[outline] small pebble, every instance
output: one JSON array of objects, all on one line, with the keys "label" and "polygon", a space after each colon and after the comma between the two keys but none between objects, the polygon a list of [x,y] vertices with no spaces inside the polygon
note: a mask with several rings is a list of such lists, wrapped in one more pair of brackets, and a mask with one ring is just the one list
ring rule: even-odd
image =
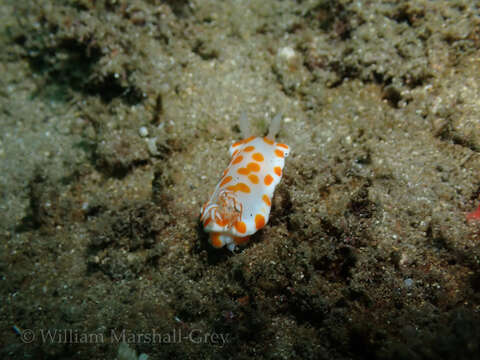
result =
[{"label": "small pebble", "polygon": [[279,48],[278,55],[283,58],[288,62],[292,61],[295,57],[296,55],[295,50],[290,47],[287,46],[280,49]]},{"label": "small pebble", "polygon": [[148,136],[149,133],[147,128],[144,126],[143,126],[139,128],[139,134],[141,137],[145,137]]},{"label": "small pebble", "polygon": [[408,278],[404,280],[404,283],[405,287],[409,288],[410,287],[413,285],[413,280],[410,278]]}]

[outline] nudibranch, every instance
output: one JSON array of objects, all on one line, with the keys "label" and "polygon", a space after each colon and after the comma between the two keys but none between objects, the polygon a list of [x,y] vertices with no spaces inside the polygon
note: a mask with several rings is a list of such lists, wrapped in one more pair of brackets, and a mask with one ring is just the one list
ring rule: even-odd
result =
[{"label": "nudibranch", "polygon": [[265,226],[269,219],[271,204],[275,188],[280,182],[282,177],[285,159],[289,154],[290,146],[273,140],[281,124],[281,115],[277,115],[272,121],[269,133],[266,137],[246,137],[248,127],[246,117],[242,115],[240,123],[245,138],[231,145],[229,151],[231,160],[223,175],[210,198],[202,207],[200,218],[203,224],[204,231],[208,232],[211,245],[216,248],[221,248],[225,245],[231,251],[235,250],[236,245],[245,244],[250,236]]}]

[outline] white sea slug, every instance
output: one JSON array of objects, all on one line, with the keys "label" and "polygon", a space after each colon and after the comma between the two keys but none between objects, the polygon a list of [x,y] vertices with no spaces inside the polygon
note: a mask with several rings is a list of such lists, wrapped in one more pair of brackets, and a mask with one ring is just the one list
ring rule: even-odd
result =
[{"label": "white sea slug", "polygon": [[281,121],[281,115],[277,115],[272,121],[268,137],[246,137],[248,133],[248,123],[245,116],[241,116],[241,128],[246,138],[231,145],[229,151],[232,159],[210,198],[202,207],[200,219],[203,224],[204,230],[209,233],[209,240],[212,246],[219,248],[226,246],[229,250],[233,251],[237,245],[246,243],[250,236],[265,226],[269,219],[271,203],[275,188],[279,184],[282,177],[285,159],[288,155],[290,148],[286,144],[275,142],[274,138],[279,129]]}]

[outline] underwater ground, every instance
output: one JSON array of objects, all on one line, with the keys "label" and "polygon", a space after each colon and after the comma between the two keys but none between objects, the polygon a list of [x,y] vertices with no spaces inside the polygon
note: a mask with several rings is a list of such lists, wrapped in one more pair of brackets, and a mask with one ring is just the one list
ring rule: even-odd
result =
[{"label": "underwater ground", "polygon": [[[2,1],[0,8],[0,213],[0,359],[196,359],[472,359],[480,357],[480,222],[465,217],[480,204],[480,10],[475,1],[331,1],[87,0]],[[265,135],[271,118],[281,112],[285,120],[277,139],[291,146],[282,182],[276,189],[270,223],[237,253],[212,249],[199,223],[198,214],[228,163],[228,146],[241,138],[238,118],[245,111],[256,135]]]}]

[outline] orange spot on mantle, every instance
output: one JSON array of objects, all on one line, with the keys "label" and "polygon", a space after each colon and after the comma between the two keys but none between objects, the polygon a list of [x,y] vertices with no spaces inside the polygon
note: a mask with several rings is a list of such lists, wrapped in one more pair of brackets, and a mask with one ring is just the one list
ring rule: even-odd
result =
[{"label": "orange spot on mantle", "polygon": [[210,234],[210,241],[213,247],[217,248],[221,248],[223,245],[220,239],[220,234],[215,232]]},{"label": "orange spot on mantle", "polygon": [[264,216],[260,214],[256,214],[255,219],[255,223],[257,231],[265,226],[265,220]]},{"label": "orange spot on mantle", "polygon": [[250,193],[250,189],[249,186],[244,183],[238,183],[234,185],[232,185],[227,187],[228,190],[235,191],[233,192],[240,191],[246,193]]},{"label": "orange spot on mantle", "polygon": [[271,184],[273,181],[273,177],[269,174],[267,174],[264,179],[265,186],[266,184],[267,186]]},{"label": "orange spot on mantle", "polygon": [[277,155],[276,156],[283,158],[284,156],[284,152],[281,150],[277,149],[273,152]]},{"label": "orange spot on mantle", "polygon": [[244,233],[246,232],[246,224],[242,221],[240,221],[235,223],[235,227],[238,232],[243,234]]},{"label": "orange spot on mantle", "polygon": [[263,200],[266,204],[267,205],[270,207],[271,206],[271,202],[269,198],[265,193],[262,197]]},{"label": "orange spot on mantle", "polygon": [[268,145],[273,145],[274,143],[274,141],[266,137],[263,138],[263,139],[265,143],[270,144]]},{"label": "orange spot on mantle", "polygon": [[248,175],[250,172],[251,171],[247,168],[239,168],[237,171],[238,174],[243,175]]},{"label": "orange spot on mantle", "polygon": [[259,179],[258,176],[254,175],[256,174],[252,174],[248,176],[248,177],[253,184],[257,184],[259,183]]},{"label": "orange spot on mantle", "polygon": [[224,178],[220,184],[220,187],[222,187],[233,179],[232,178],[231,176],[226,176],[228,177]]},{"label": "orange spot on mantle", "polygon": [[247,169],[249,169],[251,171],[256,172],[260,171],[260,167],[261,168],[259,164],[257,163],[251,162],[247,164]]},{"label": "orange spot on mantle", "polygon": [[241,162],[243,160],[243,156],[241,155],[237,156],[232,162],[232,164],[236,164]]},{"label": "orange spot on mantle", "polygon": [[256,161],[260,162],[264,160],[264,158],[262,154],[260,153],[256,153],[252,155],[252,158]]}]

